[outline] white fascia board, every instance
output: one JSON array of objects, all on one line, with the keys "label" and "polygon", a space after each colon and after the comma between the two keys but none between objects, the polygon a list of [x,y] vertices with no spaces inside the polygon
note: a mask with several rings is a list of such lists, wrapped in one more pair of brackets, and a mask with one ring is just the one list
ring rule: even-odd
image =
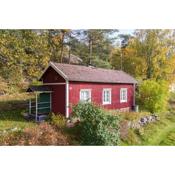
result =
[{"label": "white fascia board", "polygon": [[66,80],[68,80],[67,74],[66,76],[61,70],[57,68],[53,62],[50,62],[49,65],[60,75]]}]

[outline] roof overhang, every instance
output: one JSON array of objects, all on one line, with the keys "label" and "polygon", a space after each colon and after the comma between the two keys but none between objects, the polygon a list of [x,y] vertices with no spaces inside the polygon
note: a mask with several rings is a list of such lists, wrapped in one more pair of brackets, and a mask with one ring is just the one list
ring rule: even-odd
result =
[{"label": "roof overhang", "polygon": [[41,85],[42,86],[32,86],[28,88],[26,92],[40,93],[51,93],[52,92],[49,87]]}]

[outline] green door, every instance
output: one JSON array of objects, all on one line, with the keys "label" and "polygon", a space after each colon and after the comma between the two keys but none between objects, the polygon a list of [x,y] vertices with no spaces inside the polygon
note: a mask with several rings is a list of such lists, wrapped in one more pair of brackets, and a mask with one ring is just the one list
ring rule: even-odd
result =
[{"label": "green door", "polygon": [[41,93],[40,95],[39,93],[38,104],[38,114],[48,113],[51,112],[51,93]]}]

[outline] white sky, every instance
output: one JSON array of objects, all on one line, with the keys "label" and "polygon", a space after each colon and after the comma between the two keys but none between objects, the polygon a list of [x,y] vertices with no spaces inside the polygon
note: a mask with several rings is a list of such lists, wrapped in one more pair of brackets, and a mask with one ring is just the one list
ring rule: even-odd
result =
[{"label": "white sky", "polygon": [[135,29],[119,29],[119,34],[132,34],[133,33]]}]

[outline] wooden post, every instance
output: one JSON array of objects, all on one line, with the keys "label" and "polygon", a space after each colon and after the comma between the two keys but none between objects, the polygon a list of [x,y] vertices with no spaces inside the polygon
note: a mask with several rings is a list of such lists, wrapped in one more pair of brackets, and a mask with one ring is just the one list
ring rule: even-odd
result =
[{"label": "wooden post", "polygon": [[50,112],[52,112],[52,94],[50,92]]},{"label": "wooden post", "polygon": [[38,105],[37,92],[36,95],[36,108],[35,119],[37,122],[38,110]]},{"label": "wooden post", "polygon": [[31,99],[29,99],[29,114],[31,114]]}]

